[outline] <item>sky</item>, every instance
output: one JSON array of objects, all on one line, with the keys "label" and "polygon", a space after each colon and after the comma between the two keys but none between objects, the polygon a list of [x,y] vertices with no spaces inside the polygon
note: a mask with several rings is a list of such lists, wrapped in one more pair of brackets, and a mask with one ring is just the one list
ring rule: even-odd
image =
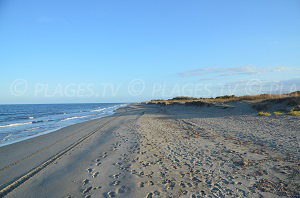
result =
[{"label": "sky", "polygon": [[107,1],[99,0],[42,0],[0,0],[0,104],[47,103],[115,102],[138,102],[153,99],[165,99],[183,95],[194,97],[215,97],[221,95],[248,95],[266,93],[284,93],[300,90],[300,0],[191,0],[187,1],[169,0],[128,0],[124,1],[118,0]]}]

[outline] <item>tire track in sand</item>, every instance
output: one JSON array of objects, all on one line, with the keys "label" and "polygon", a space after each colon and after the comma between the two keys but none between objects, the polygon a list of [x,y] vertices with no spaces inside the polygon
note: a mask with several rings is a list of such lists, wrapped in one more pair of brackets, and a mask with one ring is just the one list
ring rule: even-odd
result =
[{"label": "tire track in sand", "polygon": [[[96,129],[81,138],[53,156],[47,160],[37,167],[33,169],[24,175],[20,177],[13,182],[12,182],[5,187],[0,190],[0,197],[3,197],[18,187],[31,178],[50,164],[74,148],[88,138],[115,120],[124,114],[125,113],[113,118]],[[41,150],[36,152],[28,157],[26,159],[41,151],[46,149],[47,147],[43,149],[41,149]],[[15,164],[13,163],[13,165],[17,165]],[[86,129],[89,128],[88,126]],[[19,163],[22,161],[18,160],[21,161],[17,163]]]},{"label": "tire track in sand", "polygon": [[100,121],[83,129],[78,131],[78,132],[67,136],[53,143],[48,146],[41,149],[23,158],[21,158],[21,159],[10,164],[5,166],[2,168],[0,168],[0,172],[4,171],[20,163],[25,160],[30,158],[39,153],[50,148],[60,142],[81,132],[96,125],[100,123],[102,121]]}]

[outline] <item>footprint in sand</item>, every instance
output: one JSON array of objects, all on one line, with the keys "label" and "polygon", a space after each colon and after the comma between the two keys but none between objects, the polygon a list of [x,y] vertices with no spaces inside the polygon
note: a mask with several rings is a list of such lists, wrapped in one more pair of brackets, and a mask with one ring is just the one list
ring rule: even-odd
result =
[{"label": "footprint in sand", "polygon": [[111,175],[108,177],[116,179],[120,177],[121,173],[116,173],[118,174]]},{"label": "footprint in sand", "polygon": [[114,174],[113,177],[115,179],[120,178],[118,177],[122,174],[120,173],[116,173],[118,174]]},{"label": "footprint in sand", "polygon": [[197,198],[197,197],[194,193],[193,195],[192,193],[191,198]]},{"label": "footprint in sand", "polygon": [[131,169],[131,174],[136,174],[137,172],[137,171],[133,169],[132,171]]},{"label": "footprint in sand", "polygon": [[140,187],[144,187],[144,182],[141,182],[137,185]]},{"label": "footprint in sand", "polygon": [[151,186],[155,185],[154,184],[154,182],[152,181],[148,181],[148,185]]},{"label": "footprint in sand", "polygon": [[92,186],[88,187],[87,188],[83,190],[83,194],[85,194],[91,191],[92,190]]},{"label": "footprint in sand", "polygon": [[180,186],[183,188],[187,187],[186,186],[183,181],[181,181]]},{"label": "footprint in sand", "polygon": [[92,168],[89,168],[85,170],[89,171],[87,172],[92,172]]},{"label": "footprint in sand", "polygon": [[99,175],[99,172],[96,172],[92,175],[94,179],[95,178]]},{"label": "footprint in sand", "polygon": [[90,180],[86,179],[84,180],[83,181],[83,185],[85,185],[89,183],[89,181]]},{"label": "footprint in sand", "polygon": [[147,194],[146,198],[152,198],[153,197],[153,193],[151,192]]},{"label": "footprint in sand", "polygon": [[120,183],[120,181],[116,180],[114,182],[113,180],[110,184],[110,186],[118,186]]},{"label": "footprint in sand", "polygon": [[113,191],[109,191],[109,192],[103,194],[105,198],[106,197],[110,197],[109,198],[117,196],[115,195],[117,194]]},{"label": "footprint in sand", "polygon": [[155,193],[153,194],[159,196],[160,194],[160,192],[156,190],[152,193]]},{"label": "footprint in sand", "polygon": [[170,182],[167,186],[167,188],[173,190],[175,186],[175,182]]},{"label": "footprint in sand", "polygon": [[125,193],[126,187],[127,186],[123,186],[121,187],[116,191],[120,194]]}]

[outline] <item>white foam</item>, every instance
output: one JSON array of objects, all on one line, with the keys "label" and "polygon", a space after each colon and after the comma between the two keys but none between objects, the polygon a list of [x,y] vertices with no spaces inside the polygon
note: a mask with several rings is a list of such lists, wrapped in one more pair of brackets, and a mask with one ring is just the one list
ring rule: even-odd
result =
[{"label": "white foam", "polygon": [[32,122],[27,122],[23,123],[18,123],[10,124],[2,126],[0,126],[0,128],[5,128],[17,126],[20,126],[28,124],[32,124]]},{"label": "white foam", "polygon": [[[28,116],[27,119],[35,119],[30,122],[22,122],[10,124],[5,124],[7,125],[0,126],[0,129],[3,128],[8,128],[7,131],[13,130],[18,130],[18,126],[33,124],[25,127],[24,126],[25,130],[22,129],[22,131],[21,135],[16,134],[12,134],[10,133],[1,140],[0,141],[0,146],[2,146],[10,144],[37,136],[55,131],[63,127],[68,126],[71,124],[78,123],[82,122],[86,120],[92,120],[108,116],[114,114],[114,110],[119,109],[117,108],[122,107],[127,105],[129,104],[116,104],[118,105],[114,105],[104,108],[98,107],[97,109],[91,110],[89,109],[82,112],[88,112],[83,114],[86,114],[84,115],[79,115],[75,116],[76,114],[71,115],[70,114],[68,118],[63,118],[61,117],[57,119],[57,118],[53,120],[49,119],[50,120],[37,120],[32,116]],[[49,122],[51,123],[51,121],[55,121],[54,125],[52,122],[51,128],[48,128],[50,125],[45,123],[42,129],[38,123]],[[63,123],[61,122],[67,121],[69,121],[70,120],[75,120],[73,121]],[[69,113],[63,112],[60,114],[67,114]],[[16,129],[15,128],[9,129],[9,127],[16,127]],[[56,123],[58,121],[62,123],[59,123],[61,124]],[[1,129],[4,130],[5,131],[6,129]]]},{"label": "white foam", "polygon": [[76,116],[68,118],[62,119],[61,122],[67,121],[70,120],[84,118],[92,116],[90,115],[87,115],[83,116]]},{"label": "white foam", "polygon": [[91,115],[87,115],[85,116],[81,116],[78,118],[83,118],[88,117]]},{"label": "white foam", "polygon": [[78,116],[73,116],[75,117],[66,118],[60,121],[64,121],[71,120],[79,118]]},{"label": "white foam", "polygon": [[105,110],[106,109],[108,108],[100,108],[100,109],[89,111],[92,112],[100,112]]}]

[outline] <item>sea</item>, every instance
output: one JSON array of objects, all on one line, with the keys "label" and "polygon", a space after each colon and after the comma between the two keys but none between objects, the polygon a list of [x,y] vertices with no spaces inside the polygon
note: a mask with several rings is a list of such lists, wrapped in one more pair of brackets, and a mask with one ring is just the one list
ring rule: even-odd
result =
[{"label": "sea", "polygon": [[114,110],[127,105],[123,103],[84,103],[76,104],[18,104],[0,105],[0,146],[2,146],[10,144],[41,135],[55,131],[67,126],[94,119],[105,117],[114,114]]}]

